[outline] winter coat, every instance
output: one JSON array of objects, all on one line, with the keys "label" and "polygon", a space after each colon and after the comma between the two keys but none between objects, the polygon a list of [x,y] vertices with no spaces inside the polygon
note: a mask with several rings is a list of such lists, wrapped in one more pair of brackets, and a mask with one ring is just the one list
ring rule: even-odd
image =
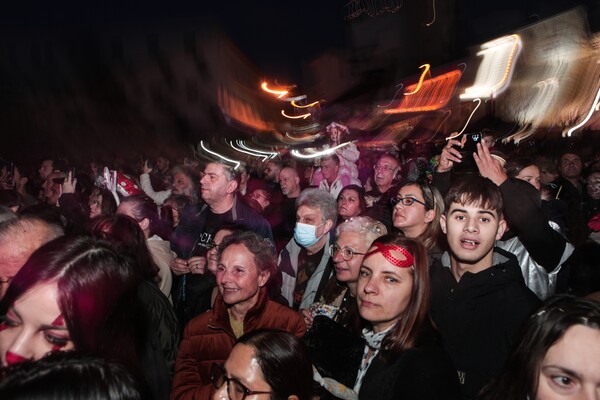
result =
[{"label": "winter coat", "polygon": [[[186,327],[179,350],[176,363],[176,370],[171,393],[171,399],[211,399],[214,389],[210,381],[210,372],[212,363],[222,363],[226,360],[236,341],[229,319],[228,309],[221,295],[217,295],[213,309],[191,320]],[[270,300],[266,288],[261,288],[257,303],[247,313],[244,320],[244,333],[260,329],[275,329],[287,331],[299,337],[303,336],[306,330],[306,326],[300,314],[287,307]]]}]

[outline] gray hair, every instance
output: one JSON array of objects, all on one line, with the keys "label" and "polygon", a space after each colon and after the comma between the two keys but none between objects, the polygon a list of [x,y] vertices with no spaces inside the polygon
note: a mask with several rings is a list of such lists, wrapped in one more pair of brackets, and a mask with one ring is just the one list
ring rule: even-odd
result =
[{"label": "gray hair", "polygon": [[302,206],[306,206],[310,208],[319,208],[322,214],[324,221],[329,220],[335,223],[337,219],[337,202],[327,191],[315,188],[308,188],[301,192],[296,201],[296,209]]},{"label": "gray hair", "polygon": [[336,232],[336,236],[339,236],[342,232],[356,233],[364,236],[366,242],[370,244],[378,238],[387,234],[387,230],[384,224],[379,221],[367,216],[356,216],[338,225]]}]

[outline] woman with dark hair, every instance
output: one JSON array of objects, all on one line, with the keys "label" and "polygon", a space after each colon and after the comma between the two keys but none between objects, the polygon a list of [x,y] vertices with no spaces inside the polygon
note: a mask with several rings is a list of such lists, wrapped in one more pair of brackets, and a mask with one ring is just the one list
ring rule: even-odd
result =
[{"label": "woman with dark hair", "polygon": [[184,209],[191,205],[190,197],[183,195],[171,195],[166,199],[161,208],[161,219],[167,224],[174,230],[179,223],[180,216]]},{"label": "woman with dark hair", "polygon": [[85,237],[61,237],[44,245],[35,251],[13,279],[0,304],[0,313],[2,320],[0,327],[0,360],[3,366],[29,360],[38,360],[50,352],[75,349],[84,353],[96,355],[119,361],[139,378],[141,366],[136,346],[136,327],[134,323],[136,312],[136,293],[139,280],[128,260],[117,253],[107,242]]},{"label": "woman with dark hair", "polygon": [[528,319],[516,348],[505,368],[504,373],[496,380],[484,388],[479,398],[483,400],[541,400],[564,399],[598,399],[600,395],[600,303],[568,296],[555,296],[549,300],[535,313]]},{"label": "woman with dark hair", "polygon": [[94,188],[88,199],[89,213],[89,218],[93,218],[99,215],[105,215],[114,214],[117,209],[117,204],[115,199],[113,195],[109,190],[105,189],[98,188]]},{"label": "woman with dark hair", "polygon": [[439,221],[440,217],[444,212],[444,205],[443,198],[437,188],[436,188],[424,180],[413,182],[407,182],[400,186],[398,190],[397,196],[392,198],[393,210],[393,226],[401,231],[405,237],[417,239],[423,243],[431,257],[435,254],[440,253],[438,246],[438,242],[441,232]]},{"label": "woman with dark hair", "polygon": [[139,340],[142,346],[142,359],[144,363],[144,371],[156,398],[164,398],[168,396],[170,385],[170,375],[173,371],[176,358],[180,335],[179,325],[172,306],[165,295],[159,289],[156,283],[158,276],[158,268],[154,263],[146,246],[145,237],[137,221],[125,215],[116,214],[96,217],[92,222],[91,231],[92,235],[105,239],[111,242],[118,251],[132,258],[132,265],[140,282],[137,290],[138,310],[136,317],[143,333]]},{"label": "woman with dark hair", "polygon": [[172,277],[170,265],[176,255],[171,251],[169,241],[165,240],[170,235],[164,227],[164,222],[160,219],[157,207],[153,200],[146,196],[142,195],[136,195],[123,198],[120,203],[117,209],[117,214],[127,215],[132,218],[137,222],[143,233],[147,247],[154,262],[158,268],[158,272],[159,278],[158,285],[160,289],[167,297],[171,297]]},{"label": "woman with dark hair", "polygon": [[271,400],[310,400],[312,385],[312,368],[310,359],[304,347],[297,337],[287,332],[272,330],[256,330],[248,333],[239,338],[224,365],[213,364],[211,372],[211,381],[217,390],[212,399],[239,399],[250,395],[269,394]]},{"label": "woman with dark hair", "polygon": [[357,300],[360,316],[370,325],[361,332],[366,343],[358,371],[354,389],[360,399],[410,399],[419,400],[458,399],[460,395],[457,373],[441,344],[441,340],[431,321],[429,313],[430,285],[426,250],[419,240],[387,235],[376,240],[365,255],[359,274]]},{"label": "woman with dark hair", "polygon": [[339,222],[345,221],[349,219],[363,214],[367,207],[365,196],[365,190],[360,186],[352,184],[344,187],[340,192],[337,198],[337,202]]},{"label": "woman with dark hair", "polygon": [[276,270],[275,256],[270,243],[265,241],[258,233],[248,231],[235,235],[226,236],[220,245],[216,280],[219,290],[213,309],[196,317],[190,321],[186,327],[177,358],[176,370],[170,399],[209,398],[215,390],[211,384],[211,367],[213,362],[221,363],[226,360],[235,344],[235,340],[244,334],[259,329],[281,329],[300,337],[305,333],[305,325],[299,314],[288,307],[270,300],[266,287],[270,277]]},{"label": "woman with dark hair", "polygon": [[98,357],[83,355],[77,352],[71,351],[53,353],[37,361],[28,361],[4,368],[0,373],[0,398],[15,400],[78,400],[83,399],[106,400],[142,400],[141,393],[133,376],[122,366],[116,362]]}]

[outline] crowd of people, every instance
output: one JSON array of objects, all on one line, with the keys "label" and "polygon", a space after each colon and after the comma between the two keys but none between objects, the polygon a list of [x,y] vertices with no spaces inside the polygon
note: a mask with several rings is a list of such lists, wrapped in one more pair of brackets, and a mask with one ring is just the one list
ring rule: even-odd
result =
[{"label": "crowd of people", "polygon": [[333,122],[328,128],[332,148],[316,162],[304,163],[287,154],[247,165],[221,160],[159,157],[131,162],[73,164],[64,159],[47,157],[34,175],[25,173],[27,165],[4,164],[0,173],[0,398],[197,399],[511,399],[600,399],[600,158],[584,157],[575,149],[565,149],[559,154],[542,154],[498,145],[491,134],[465,153],[465,139],[452,138],[424,158],[396,150],[341,146],[347,127]]}]

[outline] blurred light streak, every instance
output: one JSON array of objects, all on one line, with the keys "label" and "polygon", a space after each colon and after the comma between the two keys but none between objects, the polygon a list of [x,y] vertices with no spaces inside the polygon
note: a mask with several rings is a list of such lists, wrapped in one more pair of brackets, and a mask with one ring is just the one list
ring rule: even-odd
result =
[{"label": "blurred light streak", "polygon": [[291,116],[286,114],[284,110],[281,110],[281,114],[285,117],[291,119],[305,119],[312,115],[311,113],[301,114],[303,115]]},{"label": "blurred light streak", "polygon": [[272,125],[264,120],[257,109],[249,102],[243,99],[229,89],[223,86],[220,86],[217,92],[217,102],[223,114],[241,124],[258,131],[269,131],[273,129]]},{"label": "blurred light streak", "polygon": [[361,147],[376,147],[390,145],[396,145],[407,137],[410,132],[420,123],[423,118],[423,114],[415,117],[392,124],[387,126],[375,137],[365,143],[361,144]]},{"label": "blurred light streak", "polygon": [[268,86],[267,82],[263,82],[261,85],[262,90],[263,90],[268,93],[276,95],[277,98],[281,98],[290,92],[288,91],[290,90],[284,90],[270,89]]},{"label": "blurred light streak", "polygon": [[297,108],[309,108],[319,104],[320,102],[321,101],[316,101],[307,105],[298,105],[296,102],[296,100],[292,100],[291,103],[291,105]]},{"label": "blurred light streak", "polygon": [[235,146],[234,147],[233,141],[228,141],[230,142],[225,142],[230,145],[231,148],[238,152],[250,155],[257,158],[262,158],[263,160],[262,159],[263,162],[267,160],[268,158],[267,156],[259,154],[244,150]]},{"label": "blurred light streak", "polygon": [[584,120],[575,126],[571,128],[567,131],[563,133],[563,137],[571,137],[573,132],[578,129],[580,128],[588,122],[592,115],[598,105],[598,104],[600,97],[600,90],[599,88],[594,101],[594,102],[587,115]]},{"label": "blurred light streak", "polygon": [[248,147],[244,142],[240,140],[236,140],[236,144],[242,148],[251,152],[269,156],[268,157],[268,158],[272,158],[278,155],[278,153],[274,152],[269,152],[261,150]]},{"label": "blurred light streak", "polygon": [[473,100],[473,102],[478,102],[477,106],[474,108],[461,131],[457,133],[446,138],[446,140],[454,139],[455,138],[461,135],[465,130],[474,114],[480,106],[482,102],[481,99],[478,98]]},{"label": "blurred light streak", "polygon": [[436,0],[432,0],[433,12],[433,20],[432,18],[431,22],[425,24],[425,26],[429,27],[430,26],[435,22],[436,18]]},{"label": "blurred light streak", "polygon": [[494,98],[508,88],[514,69],[514,65],[522,49],[522,42],[519,35],[513,34],[485,43],[481,47],[481,51],[477,53],[478,56],[482,55],[483,59],[478,69],[475,81],[473,85],[465,90],[465,93],[460,95],[460,99],[489,98]]},{"label": "blurred light streak", "polygon": [[[431,111],[437,110],[446,106],[452,97],[462,74],[461,70],[454,70],[430,79],[423,81],[421,89],[417,96],[403,97],[400,101],[398,107],[383,110],[385,114],[390,114]],[[414,90],[419,84],[415,84],[407,87],[407,90]]]},{"label": "blurred light streak", "polygon": [[289,132],[285,132],[285,136],[292,140],[292,141],[305,143],[306,142],[311,142],[321,136],[319,133],[311,135],[299,137],[295,137],[291,135],[290,134]]},{"label": "blurred light streak", "polygon": [[241,162],[239,161],[233,160],[226,157],[216,152],[210,150],[204,145],[203,141],[200,141],[200,145],[202,149],[208,153],[221,159],[227,162],[231,163],[235,165],[234,169],[238,169],[241,164]]},{"label": "blurred light streak", "polygon": [[385,108],[389,107],[396,98],[396,97],[398,94],[403,88],[403,83],[401,83],[395,86],[398,88],[393,97],[387,105],[377,105],[378,108]]},{"label": "blurred light streak", "polygon": [[335,153],[335,151],[353,142],[346,142],[339,145],[320,151],[311,152],[310,154],[303,154],[296,150],[295,149],[290,152],[293,156],[304,159],[308,159],[317,158],[322,156],[331,154]]},{"label": "blurred light streak", "polygon": [[424,69],[420,77],[416,87],[413,91],[404,93],[405,96],[412,95],[416,93],[420,90],[426,75],[430,70],[430,64],[425,64],[419,67],[420,68],[424,68]]}]

